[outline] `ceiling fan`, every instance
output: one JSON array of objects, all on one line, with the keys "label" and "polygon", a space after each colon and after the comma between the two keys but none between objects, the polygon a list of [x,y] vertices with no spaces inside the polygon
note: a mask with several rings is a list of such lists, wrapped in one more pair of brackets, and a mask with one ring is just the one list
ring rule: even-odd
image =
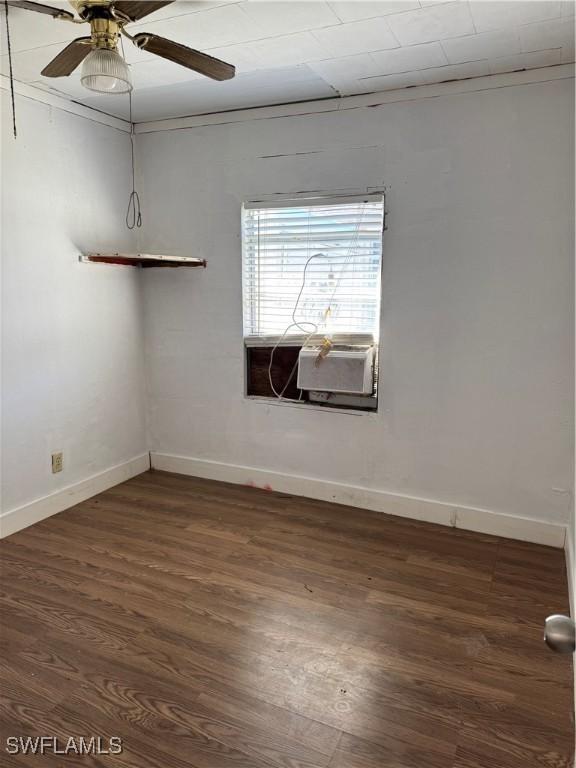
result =
[{"label": "ceiling fan", "polygon": [[118,51],[119,35],[125,36],[137,47],[216,80],[226,80],[235,76],[234,66],[196,50],[154,34],[144,32],[133,35],[126,31],[125,26],[137,21],[163,7],[172,4],[173,0],[162,1],[146,0],[140,2],[129,0],[69,0],[77,15],[65,10],[26,0],[7,0],[10,6],[49,15],[56,19],[78,24],[90,23],[91,35],[77,38],[67,45],[41,72],[44,77],[67,77],[82,63],[81,82],[86,88],[101,93],[125,93],[133,90],[129,67]]}]

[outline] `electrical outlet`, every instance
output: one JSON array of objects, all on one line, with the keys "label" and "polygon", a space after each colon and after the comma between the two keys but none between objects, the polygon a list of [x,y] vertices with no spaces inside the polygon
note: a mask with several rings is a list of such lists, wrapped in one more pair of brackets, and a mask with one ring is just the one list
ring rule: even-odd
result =
[{"label": "electrical outlet", "polygon": [[52,474],[58,473],[63,471],[63,452],[57,452],[52,454],[51,458],[52,462]]}]

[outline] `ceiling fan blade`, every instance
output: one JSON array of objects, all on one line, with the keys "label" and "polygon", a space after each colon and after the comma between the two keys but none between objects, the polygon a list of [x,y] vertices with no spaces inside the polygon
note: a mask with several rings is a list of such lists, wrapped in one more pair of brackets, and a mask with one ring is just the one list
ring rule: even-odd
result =
[{"label": "ceiling fan blade", "polygon": [[153,0],[140,2],[129,0],[119,0],[113,4],[113,8],[134,21],[138,20],[156,11],[165,6],[172,4],[174,0],[157,1]]},{"label": "ceiling fan blade", "polygon": [[66,46],[41,72],[42,75],[48,77],[61,77],[70,75],[79,65],[87,55],[91,52],[91,37],[82,37],[76,39]]},{"label": "ceiling fan blade", "polygon": [[73,19],[75,15],[65,10],[45,5],[27,0],[8,0],[8,5],[14,7],[49,15],[55,18],[60,17],[66,17]]},{"label": "ceiling fan blade", "polygon": [[178,43],[150,33],[140,33],[134,36],[134,41],[137,47],[150,52],[216,80],[225,80],[233,78],[235,74],[235,67],[211,56]]}]

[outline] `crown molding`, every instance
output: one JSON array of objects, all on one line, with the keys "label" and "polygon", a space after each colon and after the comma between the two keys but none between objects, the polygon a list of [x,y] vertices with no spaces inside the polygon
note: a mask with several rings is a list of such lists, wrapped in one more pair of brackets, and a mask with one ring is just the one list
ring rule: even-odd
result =
[{"label": "crown molding", "polygon": [[136,124],[135,133],[146,133],[194,128],[203,126],[299,116],[352,109],[382,106],[391,103],[433,98],[564,79],[574,78],[574,64],[564,64],[542,68],[487,76],[360,95],[246,109],[151,121],[143,121]]},{"label": "crown molding", "polygon": [[[448,96],[574,78],[575,68],[574,63],[448,82],[359,95],[221,112],[140,122],[135,125],[136,134],[194,128],[203,126],[282,118],[361,108],[383,106],[387,104]],[[17,95],[126,132],[130,131],[130,122],[87,106],[61,95],[15,80],[14,88]],[[0,75],[0,89],[9,91],[10,85],[8,76]]]},{"label": "crown molding", "polygon": [[[130,132],[130,122],[84,105],[71,99],[31,85],[14,80],[14,91],[17,96],[35,101],[107,126],[126,132]],[[0,89],[10,92],[10,81],[8,77],[0,74]]]}]

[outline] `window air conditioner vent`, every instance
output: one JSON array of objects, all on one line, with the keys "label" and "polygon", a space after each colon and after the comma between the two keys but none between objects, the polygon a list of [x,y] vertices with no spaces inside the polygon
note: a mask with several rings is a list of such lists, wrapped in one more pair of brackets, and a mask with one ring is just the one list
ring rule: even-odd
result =
[{"label": "window air conditioner vent", "polygon": [[373,384],[374,346],[354,349],[332,349],[326,357],[319,359],[320,347],[304,347],[299,354],[299,360],[297,385],[299,389],[342,393],[372,395],[373,391]]}]

